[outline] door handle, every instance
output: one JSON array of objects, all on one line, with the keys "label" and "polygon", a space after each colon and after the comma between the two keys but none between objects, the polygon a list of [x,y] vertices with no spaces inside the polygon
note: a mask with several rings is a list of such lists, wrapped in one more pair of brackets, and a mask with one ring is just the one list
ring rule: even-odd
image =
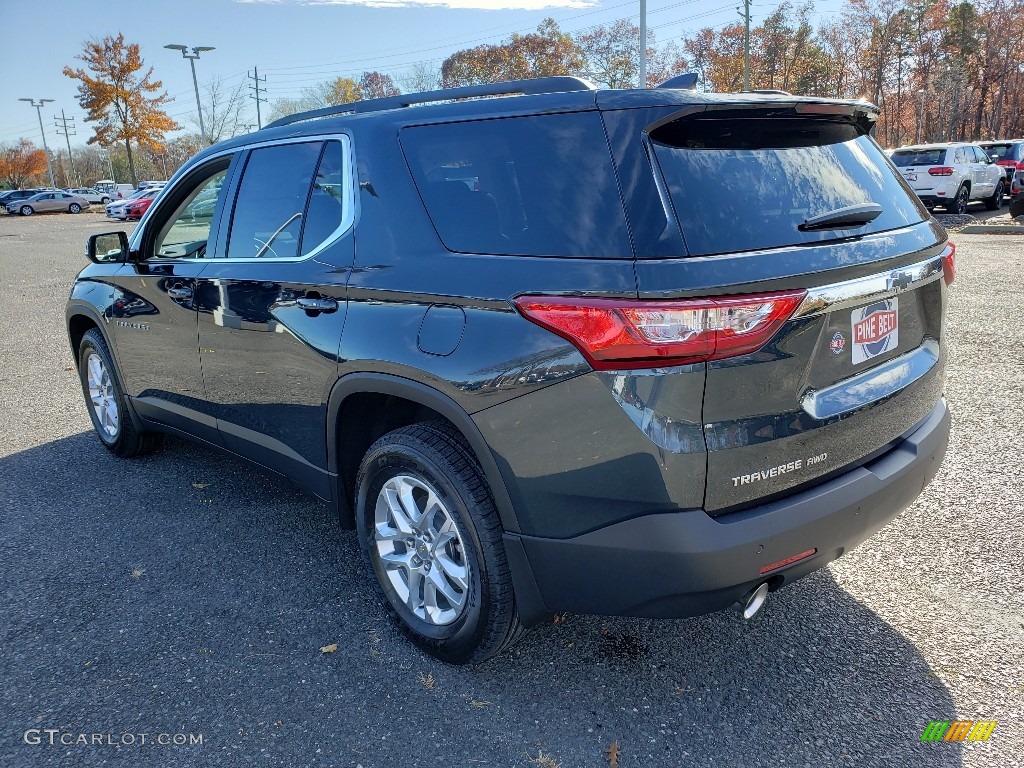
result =
[{"label": "door handle", "polygon": [[339,306],[335,300],[318,297],[305,296],[297,299],[296,304],[298,307],[309,312],[319,312],[328,313],[335,312]]},{"label": "door handle", "polygon": [[187,301],[191,299],[193,295],[193,292],[191,288],[183,287],[172,287],[167,289],[167,293],[170,298],[175,301]]}]

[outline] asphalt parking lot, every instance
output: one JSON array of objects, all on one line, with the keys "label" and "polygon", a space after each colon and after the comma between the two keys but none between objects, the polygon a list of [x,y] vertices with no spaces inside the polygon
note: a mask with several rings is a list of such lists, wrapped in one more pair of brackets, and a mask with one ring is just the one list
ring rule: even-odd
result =
[{"label": "asphalt parking lot", "polygon": [[[0,316],[5,440],[0,445],[0,705],[0,766],[488,766],[607,767],[609,747],[617,743],[620,768],[695,766],[1024,766],[1024,552],[1022,447],[1024,246],[1016,236],[958,236],[958,279],[950,294],[948,396],[956,421],[944,469],[912,508],[852,554],[772,597],[764,617],[748,625],[734,612],[671,622],[571,616],[533,631],[510,652],[476,669],[450,668],[412,649],[390,625],[370,594],[353,533],[337,530],[325,509],[287,484],[226,456],[174,439],[158,454],[130,462],[111,457],[92,434],[62,323],[64,304],[74,275],[83,265],[86,234],[123,228],[90,214],[0,218]],[[921,733],[931,720],[996,720],[988,742],[920,743]]]}]

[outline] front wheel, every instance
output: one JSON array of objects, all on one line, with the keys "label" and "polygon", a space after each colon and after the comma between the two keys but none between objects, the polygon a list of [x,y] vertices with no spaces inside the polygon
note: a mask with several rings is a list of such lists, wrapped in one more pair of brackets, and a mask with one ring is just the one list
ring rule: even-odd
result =
[{"label": "front wheel", "polygon": [[24,216],[30,216],[34,214],[34,210],[31,206],[25,205],[20,208],[20,214]]},{"label": "front wheel", "polygon": [[986,198],[984,202],[987,210],[993,211],[1001,209],[1004,192],[1004,183],[1001,179],[997,184],[994,192],[991,197]]},{"label": "front wheel", "polygon": [[101,198],[100,203],[104,205],[108,204],[110,202],[110,198],[106,196],[105,196]]},{"label": "front wheel", "polygon": [[80,213],[82,209],[80,205],[76,203],[72,203],[69,207],[69,212],[72,214],[76,214]]},{"label": "front wheel", "polygon": [[88,411],[96,432],[107,449],[121,457],[130,457],[147,453],[159,447],[162,441],[162,434],[137,431],[128,412],[124,394],[119,382],[111,355],[102,334],[94,329],[85,333],[79,348],[78,369]]},{"label": "front wheel", "polygon": [[356,520],[362,552],[374,576],[373,583],[391,617],[414,643],[435,657],[452,664],[479,663],[495,655],[517,639],[521,631],[502,539],[502,528],[483,473],[461,435],[444,423],[428,422],[393,430],[374,442],[364,457],[356,480]]}]

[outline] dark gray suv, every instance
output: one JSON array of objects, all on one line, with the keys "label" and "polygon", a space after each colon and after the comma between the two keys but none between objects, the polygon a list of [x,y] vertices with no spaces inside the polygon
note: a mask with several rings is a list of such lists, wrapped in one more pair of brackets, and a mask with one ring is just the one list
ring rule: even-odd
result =
[{"label": "dark gray suv", "polygon": [[953,281],[954,248],[869,136],[877,111],[868,104],[775,94],[702,94],[679,88],[601,91],[573,78],[550,78],[365,101],[296,116],[205,150],[177,172],[130,238],[119,232],[93,236],[67,307],[67,327],[91,418],[103,445],[126,458],[154,448],[163,433],[190,436],[292,479],[335,510],[343,526],[355,527],[382,604],[418,645],[448,662],[471,663],[491,657],[552,611],[671,618],[739,605],[749,618],[760,610],[766,595],[835,559],[877,531],[915,499],[939,468],[948,442],[949,414],[943,398],[947,286]]}]

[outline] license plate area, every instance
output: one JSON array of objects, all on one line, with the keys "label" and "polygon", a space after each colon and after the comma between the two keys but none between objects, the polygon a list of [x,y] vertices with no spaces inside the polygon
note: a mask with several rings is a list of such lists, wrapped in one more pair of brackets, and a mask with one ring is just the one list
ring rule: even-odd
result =
[{"label": "license plate area", "polygon": [[850,319],[852,364],[856,366],[888,352],[895,351],[899,345],[899,296],[895,296],[852,310]]}]

